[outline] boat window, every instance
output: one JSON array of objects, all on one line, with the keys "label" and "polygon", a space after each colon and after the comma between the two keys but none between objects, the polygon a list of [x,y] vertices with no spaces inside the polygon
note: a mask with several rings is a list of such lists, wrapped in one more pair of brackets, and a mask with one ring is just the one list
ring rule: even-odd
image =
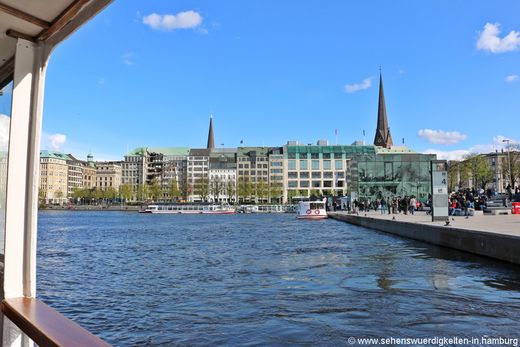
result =
[{"label": "boat window", "polygon": [[[7,163],[8,155],[9,133],[11,109],[11,101],[13,85],[12,81],[5,85],[0,85],[0,155],[0,231],[0,275],[3,279],[4,245],[5,214],[7,179]],[[46,198],[41,188],[39,194],[39,200],[41,201]],[[0,283],[0,293],[3,293],[3,280]]]}]

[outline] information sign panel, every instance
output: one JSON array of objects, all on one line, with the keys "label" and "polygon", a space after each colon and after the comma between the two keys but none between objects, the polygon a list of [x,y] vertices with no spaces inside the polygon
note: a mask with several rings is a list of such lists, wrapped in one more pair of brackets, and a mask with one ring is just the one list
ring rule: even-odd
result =
[{"label": "information sign panel", "polygon": [[447,162],[444,160],[435,160],[431,162],[431,182],[432,190],[431,194],[432,198],[432,221],[445,220],[448,218],[448,213],[449,205],[448,201],[449,197],[448,192],[448,181]]}]

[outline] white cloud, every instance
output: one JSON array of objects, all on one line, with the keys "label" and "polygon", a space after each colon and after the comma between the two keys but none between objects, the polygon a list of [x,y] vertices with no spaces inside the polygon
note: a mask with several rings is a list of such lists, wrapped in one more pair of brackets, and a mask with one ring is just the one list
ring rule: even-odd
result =
[{"label": "white cloud", "polygon": [[203,17],[196,11],[191,10],[189,11],[180,12],[176,14],[166,14],[162,15],[155,13],[148,15],[143,17],[143,23],[150,26],[152,29],[169,31],[179,29],[186,29],[195,28],[199,26],[203,21]]},{"label": "white cloud", "polygon": [[9,135],[10,119],[7,115],[3,114],[0,114],[0,151],[8,151]]},{"label": "white cloud", "polygon": [[134,53],[130,52],[129,52],[122,55],[123,63],[127,66],[131,66],[135,64],[134,57]]},{"label": "white cloud", "polygon": [[417,136],[424,138],[430,142],[430,143],[448,145],[453,145],[465,140],[467,136],[457,131],[448,131],[448,132],[441,130],[424,129],[420,129]]},{"label": "white cloud", "polygon": [[477,41],[477,49],[491,52],[492,53],[502,53],[517,50],[520,45],[520,36],[519,32],[512,30],[509,34],[502,38],[499,37],[500,31],[500,23],[486,23],[482,32],[481,32]]},{"label": "white cloud", "polygon": [[49,148],[56,151],[59,151],[64,144],[66,143],[67,139],[66,135],[57,133],[56,134],[46,135],[43,136],[45,142],[47,147],[51,147]]},{"label": "white cloud", "polygon": [[371,77],[364,79],[361,83],[355,84],[348,84],[344,86],[345,91],[348,93],[353,93],[358,91],[367,89],[371,87],[372,85],[372,77]]},{"label": "white cloud", "polygon": [[437,159],[454,160],[460,160],[464,158],[464,156],[475,153],[489,153],[497,151],[506,150],[507,143],[502,140],[510,140],[510,145],[518,145],[520,142],[517,140],[507,138],[502,135],[498,135],[493,138],[492,143],[486,144],[478,144],[471,147],[467,149],[463,149],[450,151],[443,151],[435,149],[429,149],[424,152],[426,153],[437,154]]},{"label": "white cloud", "polygon": [[513,82],[518,80],[519,76],[515,74],[510,75],[506,76],[504,80],[507,82]]}]

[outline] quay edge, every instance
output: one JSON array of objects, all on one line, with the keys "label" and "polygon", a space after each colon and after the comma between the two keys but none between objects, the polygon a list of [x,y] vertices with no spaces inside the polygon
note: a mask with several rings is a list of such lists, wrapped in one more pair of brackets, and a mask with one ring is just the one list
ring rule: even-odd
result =
[{"label": "quay edge", "polygon": [[404,221],[377,219],[372,217],[353,215],[334,212],[329,212],[329,217],[338,220],[352,224],[424,242],[431,244],[450,248],[475,254],[508,262],[513,264],[520,265],[520,237],[512,235],[498,233],[464,229],[448,226],[431,225]]}]

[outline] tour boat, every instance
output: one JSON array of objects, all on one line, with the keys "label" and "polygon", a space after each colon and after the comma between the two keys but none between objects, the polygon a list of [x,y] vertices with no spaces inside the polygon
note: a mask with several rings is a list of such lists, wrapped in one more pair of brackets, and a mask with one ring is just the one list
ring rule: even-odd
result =
[{"label": "tour boat", "polygon": [[284,206],[282,205],[254,205],[256,206],[252,206],[252,213],[284,213]]},{"label": "tour boat", "polygon": [[300,201],[298,205],[298,214],[297,219],[323,219],[328,218],[327,213],[325,208],[326,198],[321,201]]},{"label": "tour boat", "polygon": [[228,205],[168,205],[156,204],[154,205],[149,205],[145,208],[139,211],[141,213],[166,214],[231,214],[235,213],[235,209]]}]

